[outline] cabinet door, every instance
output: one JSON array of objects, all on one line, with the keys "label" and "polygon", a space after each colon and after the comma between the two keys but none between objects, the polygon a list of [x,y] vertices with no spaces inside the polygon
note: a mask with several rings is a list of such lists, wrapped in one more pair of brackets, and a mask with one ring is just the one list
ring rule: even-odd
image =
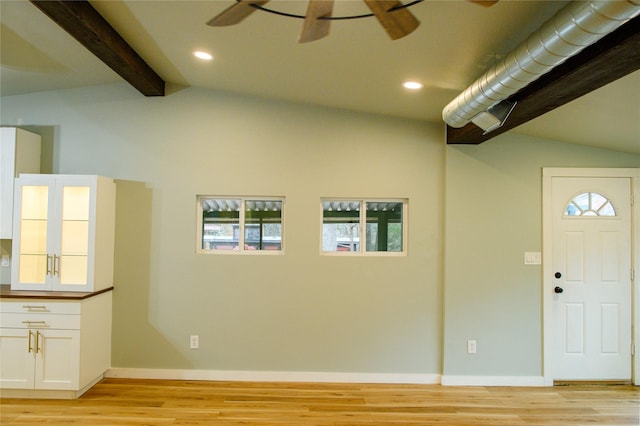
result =
[{"label": "cabinet door", "polygon": [[40,136],[18,128],[4,127],[0,129],[0,239],[13,239],[13,233],[14,178],[21,173],[40,173]]},{"label": "cabinet door", "polygon": [[5,239],[12,239],[12,222],[13,200],[13,181],[15,177],[15,138],[16,128],[0,128],[0,238]]},{"label": "cabinet door", "polygon": [[56,189],[56,198],[58,202],[58,221],[57,226],[59,237],[54,252],[54,290],[87,291],[92,291],[92,259],[95,235],[95,202],[96,192],[95,179],[87,179],[80,177],[60,177],[57,182]]},{"label": "cabinet door", "polygon": [[80,343],[79,330],[37,330],[36,335],[36,346],[35,377],[34,381],[35,389],[54,390],[78,390],[80,363]]},{"label": "cabinet door", "polygon": [[34,385],[35,339],[35,332],[31,330],[2,328],[0,331],[0,388],[7,389],[33,389]]},{"label": "cabinet door", "polygon": [[46,176],[30,175],[30,179],[19,179],[15,194],[16,215],[14,219],[14,233],[13,252],[14,266],[12,270],[12,289],[35,290],[50,290],[52,286],[52,274],[56,259],[53,257],[52,248],[54,244],[54,223],[52,219],[55,213],[54,185],[52,180]]}]

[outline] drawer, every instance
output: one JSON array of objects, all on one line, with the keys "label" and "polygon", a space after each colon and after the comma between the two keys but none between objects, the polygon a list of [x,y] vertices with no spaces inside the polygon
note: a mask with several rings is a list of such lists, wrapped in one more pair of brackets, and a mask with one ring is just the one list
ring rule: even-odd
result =
[{"label": "drawer", "polygon": [[40,299],[21,299],[23,300],[7,301],[0,302],[0,313],[28,313],[36,315],[41,314],[80,314],[81,310],[81,302],[57,301],[52,301]]},{"label": "drawer", "polygon": [[80,329],[81,320],[79,315],[49,314],[37,313],[39,314],[7,313],[0,313],[0,324],[2,328],[38,329],[67,329],[71,330]]}]

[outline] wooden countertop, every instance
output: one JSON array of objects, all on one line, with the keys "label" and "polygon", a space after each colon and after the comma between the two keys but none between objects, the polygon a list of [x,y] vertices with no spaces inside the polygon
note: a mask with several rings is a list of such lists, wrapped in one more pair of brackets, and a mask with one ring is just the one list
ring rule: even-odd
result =
[{"label": "wooden countertop", "polygon": [[59,300],[83,300],[107,292],[112,291],[113,287],[108,288],[94,292],[73,292],[51,291],[14,290],[11,290],[10,285],[0,285],[0,299],[16,299],[33,298]]}]

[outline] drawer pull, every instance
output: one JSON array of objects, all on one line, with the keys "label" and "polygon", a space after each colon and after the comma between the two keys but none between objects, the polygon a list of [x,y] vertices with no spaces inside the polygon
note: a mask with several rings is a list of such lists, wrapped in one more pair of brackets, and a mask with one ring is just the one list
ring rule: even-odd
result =
[{"label": "drawer pull", "polygon": [[27,327],[45,327],[47,326],[46,321],[22,321],[23,324],[26,324]]},{"label": "drawer pull", "polygon": [[46,306],[42,305],[23,305],[23,308],[28,310],[30,312],[48,312],[48,310]]},{"label": "drawer pull", "polygon": [[52,276],[58,275],[59,277],[60,275],[60,257],[55,254],[53,256],[53,267]]},{"label": "drawer pull", "polygon": [[35,338],[36,337],[35,353],[41,352],[40,344],[39,343],[40,337],[42,334],[38,331],[37,330]]},{"label": "drawer pull", "polygon": [[29,329],[28,338],[28,353],[32,353],[30,352],[34,349],[32,345],[32,336],[35,334],[30,330]]}]

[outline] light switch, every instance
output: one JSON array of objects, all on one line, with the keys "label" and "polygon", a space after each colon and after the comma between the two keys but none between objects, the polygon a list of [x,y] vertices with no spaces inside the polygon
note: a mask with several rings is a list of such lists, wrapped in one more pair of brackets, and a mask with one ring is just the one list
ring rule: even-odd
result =
[{"label": "light switch", "polygon": [[529,265],[540,265],[541,263],[541,253],[539,252],[525,252],[524,255],[524,264]]},{"label": "light switch", "polygon": [[4,267],[9,267],[10,265],[10,257],[7,255],[2,255],[1,262],[1,266]]}]

